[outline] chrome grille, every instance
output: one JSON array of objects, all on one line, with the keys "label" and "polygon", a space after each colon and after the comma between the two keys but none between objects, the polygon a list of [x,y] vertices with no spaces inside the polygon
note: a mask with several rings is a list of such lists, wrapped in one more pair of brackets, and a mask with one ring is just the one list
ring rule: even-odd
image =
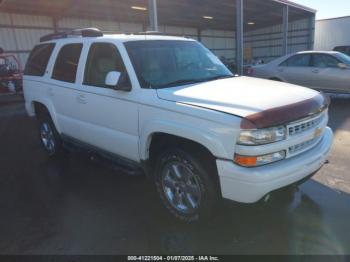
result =
[{"label": "chrome grille", "polygon": [[317,126],[321,123],[325,116],[324,112],[323,114],[322,112],[321,114],[315,117],[300,121],[294,124],[291,124],[288,128],[288,132],[289,136],[294,136],[307,131]]},{"label": "chrome grille", "polygon": [[312,139],[296,145],[294,146],[289,147],[289,154],[291,155],[295,155],[293,154],[299,153],[306,150],[317,143],[319,141],[319,137],[316,137]]}]

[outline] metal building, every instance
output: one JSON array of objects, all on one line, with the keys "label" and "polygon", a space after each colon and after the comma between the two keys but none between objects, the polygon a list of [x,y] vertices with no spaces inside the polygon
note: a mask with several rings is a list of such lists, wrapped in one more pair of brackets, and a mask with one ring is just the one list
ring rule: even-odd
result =
[{"label": "metal building", "polygon": [[237,72],[242,73],[243,64],[255,59],[263,59],[267,61],[290,52],[313,49],[314,37],[315,10],[299,5],[287,0],[175,0],[98,0],[64,0],[60,1],[48,0],[0,0],[0,45],[5,51],[17,54],[22,64],[24,64],[32,47],[42,35],[69,29],[87,27],[97,27],[105,31],[109,31],[129,33],[150,30],[157,30],[168,34],[186,36],[200,40],[218,56],[234,60],[237,67]]},{"label": "metal building", "polygon": [[315,42],[315,50],[323,50],[328,51],[332,50],[337,46],[350,46],[350,36],[349,32],[350,22],[350,16],[346,16],[348,17],[343,17],[335,18],[320,20],[316,21]]}]

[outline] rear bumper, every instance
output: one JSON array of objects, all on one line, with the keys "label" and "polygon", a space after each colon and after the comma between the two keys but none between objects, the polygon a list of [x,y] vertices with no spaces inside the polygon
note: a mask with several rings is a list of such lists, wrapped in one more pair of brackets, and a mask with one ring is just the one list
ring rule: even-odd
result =
[{"label": "rear bumper", "polygon": [[222,194],[223,198],[224,198],[244,203],[254,203],[258,201],[263,197],[270,192],[295,183],[313,174],[323,166],[329,154],[333,140],[333,134],[331,129],[327,127],[324,132],[323,138],[315,147],[308,151],[292,158],[269,165],[255,168],[246,168],[235,165],[232,161],[217,160],[217,166],[219,175]]}]

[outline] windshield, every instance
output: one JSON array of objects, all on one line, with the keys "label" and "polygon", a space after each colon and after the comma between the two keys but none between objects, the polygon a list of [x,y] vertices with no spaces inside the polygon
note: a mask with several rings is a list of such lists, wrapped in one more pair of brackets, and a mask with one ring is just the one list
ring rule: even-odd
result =
[{"label": "windshield", "polygon": [[350,66],[350,56],[347,55],[342,53],[340,53],[336,55],[338,56],[338,57],[341,61],[349,66]]},{"label": "windshield", "polygon": [[166,40],[146,40],[144,41],[133,41],[125,43],[126,48],[142,88],[163,88],[180,85],[202,82],[234,76],[216,56],[202,45],[196,41]]}]

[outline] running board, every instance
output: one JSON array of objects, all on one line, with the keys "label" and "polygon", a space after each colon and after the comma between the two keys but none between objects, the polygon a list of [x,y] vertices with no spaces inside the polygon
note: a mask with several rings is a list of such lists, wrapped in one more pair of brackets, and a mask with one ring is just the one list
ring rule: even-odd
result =
[{"label": "running board", "polygon": [[101,163],[102,165],[112,169],[119,172],[122,172],[128,175],[135,176],[144,175],[145,173],[142,167],[139,163],[126,159],[117,155],[100,149],[65,135],[61,135],[62,141],[63,139],[63,144],[64,148],[72,152],[82,153],[86,153],[90,159],[95,162]]}]

